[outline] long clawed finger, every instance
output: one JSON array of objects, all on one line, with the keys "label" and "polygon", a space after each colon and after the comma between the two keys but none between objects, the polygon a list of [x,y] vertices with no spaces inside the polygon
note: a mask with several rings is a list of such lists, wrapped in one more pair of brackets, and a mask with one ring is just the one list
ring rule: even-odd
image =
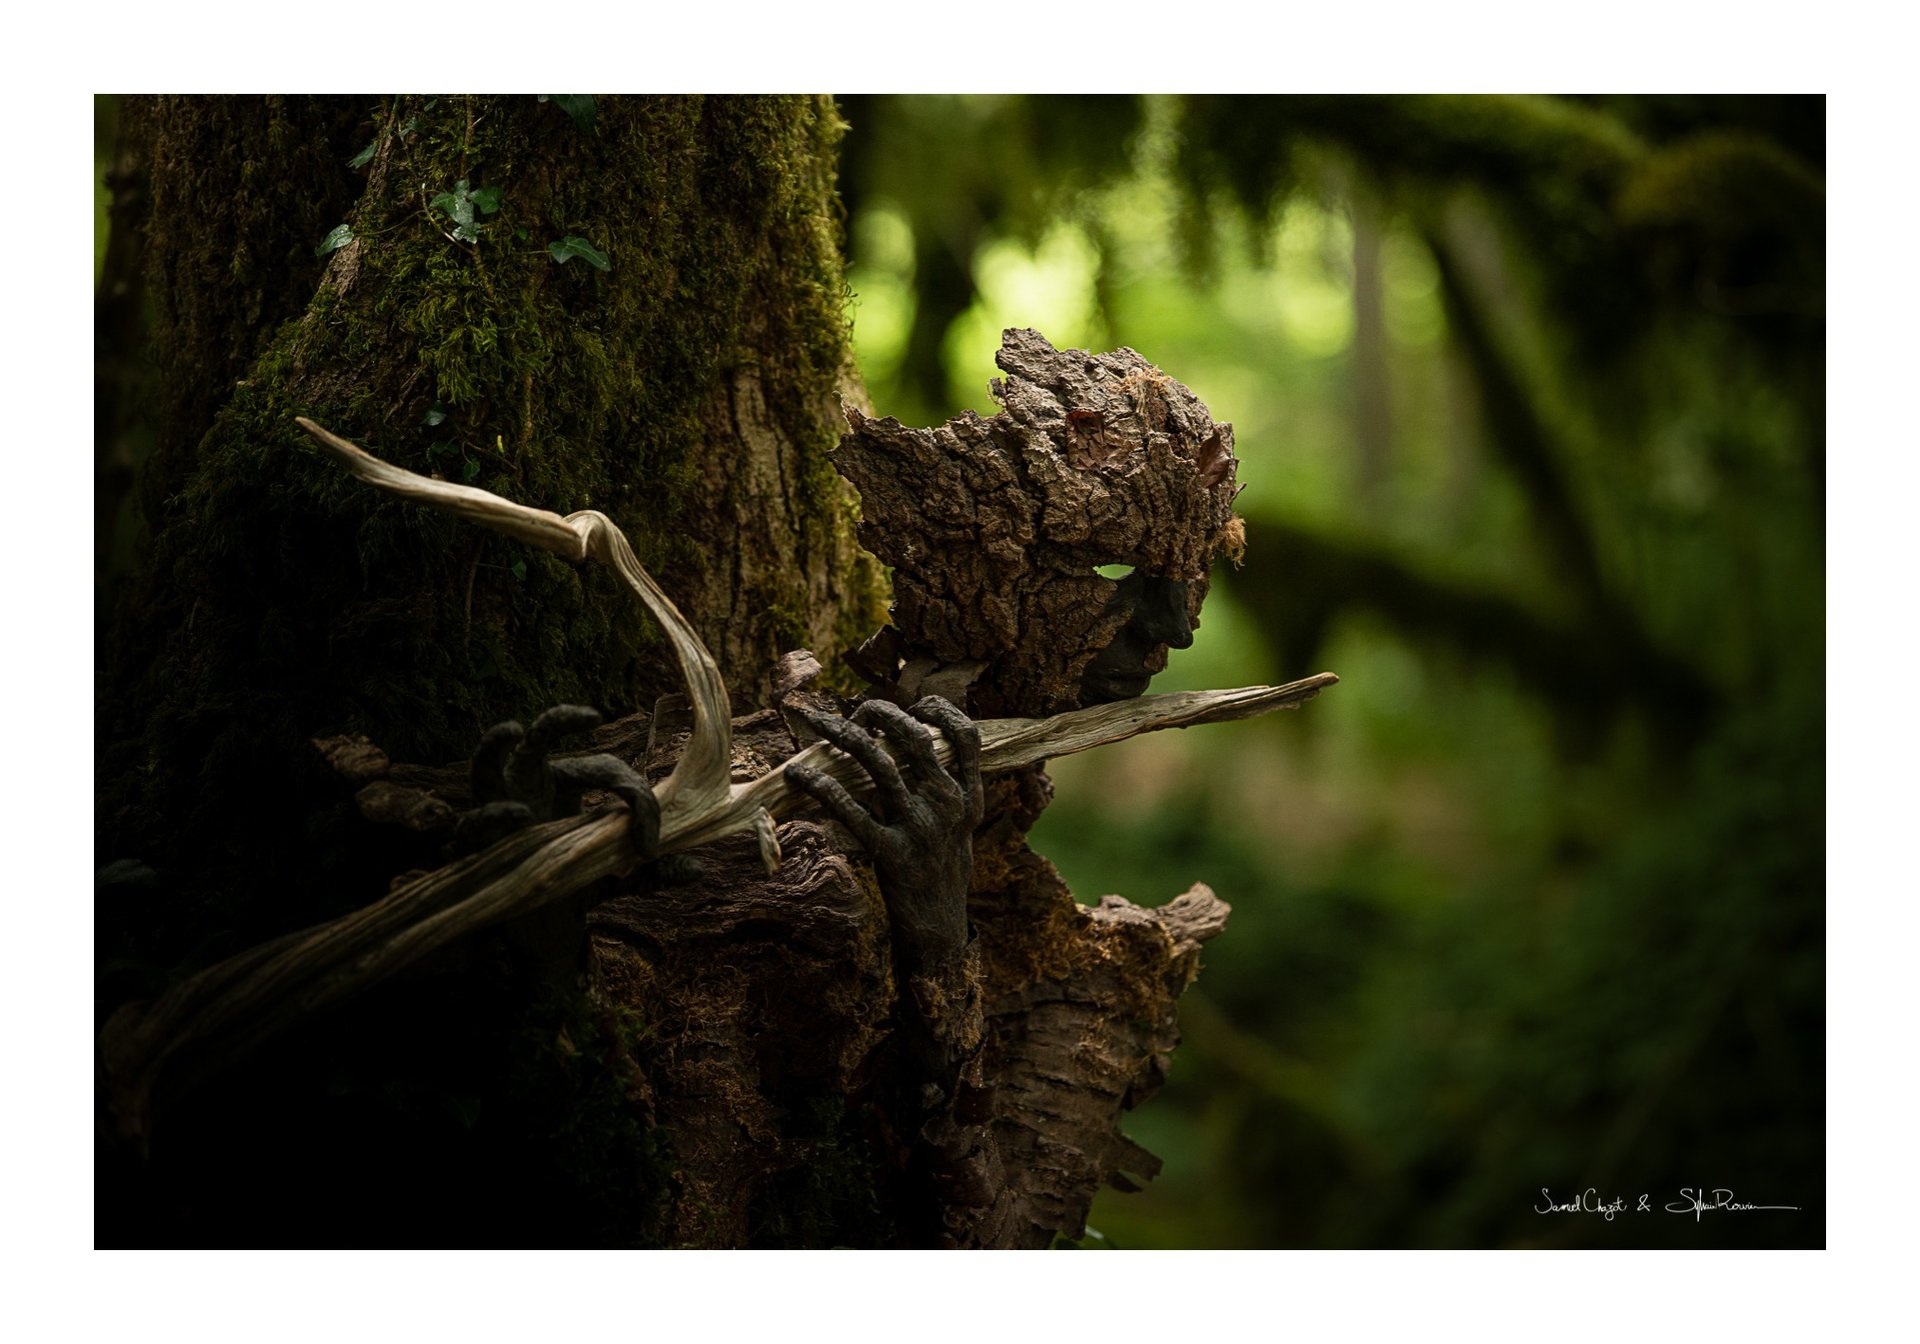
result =
[{"label": "long clawed finger", "polygon": [[484,734],[470,765],[469,780],[473,804],[477,807],[496,802],[507,801],[509,797],[506,780],[506,767],[509,756],[525,737],[525,731],[519,722],[508,721],[495,725]]},{"label": "long clawed finger", "polygon": [[597,727],[603,721],[600,713],[591,707],[579,705],[559,705],[546,710],[535,719],[520,752],[516,753],[516,761],[523,756],[530,762],[544,762],[551,751],[554,743],[565,737]]},{"label": "long clawed finger", "polygon": [[578,705],[559,705],[545,711],[535,719],[523,742],[505,763],[505,779],[515,795],[539,807],[551,803],[554,789],[548,758],[555,742],[564,737],[596,727],[602,722],[600,713],[591,707]]},{"label": "long clawed finger", "polygon": [[836,715],[824,714],[796,703],[793,708],[822,738],[858,762],[872,778],[881,801],[897,816],[905,814],[911,802],[911,795],[894,760],[879,739],[864,728]]},{"label": "long clawed finger", "polygon": [[487,802],[459,816],[448,849],[449,854],[454,857],[475,853],[533,823],[536,819],[531,809],[521,802],[496,800]]},{"label": "long clawed finger", "polygon": [[631,812],[630,832],[634,846],[644,857],[651,859],[659,851],[660,811],[657,800],[643,779],[636,774],[630,779],[617,779],[610,784],[611,791],[626,802]]},{"label": "long clawed finger", "polygon": [[862,704],[856,711],[852,721],[876,729],[900,752],[927,790],[937,797],[950,802],[962,800],[962,788],[939,760],[935,740],[927,725],[891,703],[883,700],[873,700]]},{"label": "long clawed finger", "polygon": [[603,716],[594,708],[582,705],[567,704],[555,706],[545,711],[536,718],[529,734],[529,744],[545,752],[550,742],[569,735],[599,727]]},{"label": "long clawed finger", "polygon": [[971,820],[977,825],[985,807],[980,767],[981,739],[977,724],[960,709],[942,697],[928,695],[916,702],[909,712],[914,718],[940,729],[952,748],[953,758],[949,771],[968,803]]},{"label": "long clawed finger", "polygon": [[850,795],[840,784],[816,769],[798,764],[785,767],[785,776],[793,785],[814,798],[828,814],[855,835],[857,839],[871,851],[878,850],[883,828],[870,812]]}]

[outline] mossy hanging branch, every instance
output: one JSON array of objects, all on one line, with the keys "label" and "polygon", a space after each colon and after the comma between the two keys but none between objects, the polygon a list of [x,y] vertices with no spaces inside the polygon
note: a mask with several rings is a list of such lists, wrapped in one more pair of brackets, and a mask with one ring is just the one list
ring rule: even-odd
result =
[{"label": "mossy hanging branch", "polygon": [[[646,857],[634,850],[625,807],[619,805],[512,834],[483,852],[416,879],[359,912],[255,948],[203,971],[154,1003],[128,1005],[101,1032],[99,1060],[106,1099],[122,1135],[144,1142],[161,1086],[181,1087],[245,1057],[273,1036],[459,939],[567,897],[602,878],[628,873]],[[661,812],[658,855],[690,849],[740,831],[753,831],[770,873],[781,863],[774,821],[811,806],[811,798],[788,784],[784,767],[739,786],[731,783],[731,705],[717,664],[699,637],[638,561],[625,535],[603,514],[590,510],[563,516],[511,502],[479,488],[423,477],[383,461],[303,417],[299,425],[354,476],[391,493],[424,502],[577,562],[592,559],[608,566],[634,591],[668,637],[692,701],[693,731],[679,763],[654,791]],[[1339,679],[1326,672],[1284,685],[1145,696],[1034,719],[980,721],[982,771],[1001,773],[1156,730],[1251,717],[1303,703]],[[812,766],[859,796],[873,787],[868,772],[836,749],[819,742],[785,763]],[[937,737],[940,758],[951,760],[949,744]]]}]

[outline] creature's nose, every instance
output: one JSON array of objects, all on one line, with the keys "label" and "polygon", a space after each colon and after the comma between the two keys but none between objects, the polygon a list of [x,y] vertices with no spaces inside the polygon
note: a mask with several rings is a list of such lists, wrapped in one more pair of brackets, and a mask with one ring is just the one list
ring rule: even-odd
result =
[{"label": "creature's nose", "polygon": [[1177,649],[1188,649],[1193,642],[1185,582],[1155,577],[1148,580],[1146,594],[1137,615],[1141,629],[1152,641]]}]

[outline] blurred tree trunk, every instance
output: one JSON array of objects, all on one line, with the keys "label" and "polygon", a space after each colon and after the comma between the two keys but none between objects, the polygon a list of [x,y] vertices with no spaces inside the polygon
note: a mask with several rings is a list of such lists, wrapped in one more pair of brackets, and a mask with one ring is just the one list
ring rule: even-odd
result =
[{"label": "blurred tree trunk", "polygon": [[1356,459],[1356,494],[1363,508],[1377,521],[1385,504],[1384,495],[1391,474],[1392,436],[1391,396],[1381,253],[1381,220],[1376,206],[1356,190],[1351,210],[1354,323],[1352,374]]},{"label": "blurred tree trunk", "polygon": [[[572,700],[624,715],[677,688],[659,639],[607,578],[375,495],[323,461],[292,422],[304,414],[402,464],[562,512],[591,507],[613,516],[716,655],[740,711],[764,702],[766,671],[783,650],[811,646],[826,663],[880,621],[878,571],[851,541],[849,493],[828,465],[850,371],[832,182],[839,121],[829,100],[804,98],[555,99],[128,98],[122,140],[151,188],[147,274],[155,308],[158,442],[142,482],[144,544],[100,657],[97,843],[102,1013],[219,956],[367,903],[382,892],[397,852],[370,843],[308,742],[317,736],[361,731],[402,760],[462,759],[486,725]],[[319,1171],[365,1183],[392,1162],[286,1160],[297,1134],[320,1143],[313,1115],[277,1133],[247,1126],[277,1113],[259,1097],[282,1087],[281,1100],[424,1088],[334,1147],[361,1157],[400,1133],[438,1133],[416,1111],[465,1105],[425,1084],[448,1059],[366,1058],[340,1048],[362,1022],[302,1043],[202,1107],[257,1103],[157,1175],[112,1168],[102,1194],[130,1238],[362,1240],[294,1197],[326,1198]],[[453,1230],[465,1200],[410,1210],[371,1238],[592,1239],[584,1230]],[[389,1041],[460,1056],[414,1020],[379,1022]],[[260,1216],[263,1190],[277,1213],[247,1228],[219,1221],[223,1196]],[[440,1029],[487,1028],[440,1012]],[[419,992],[380,1011],[420,1009]],[[327,1083],[327,1059],[353,1075]]]}]

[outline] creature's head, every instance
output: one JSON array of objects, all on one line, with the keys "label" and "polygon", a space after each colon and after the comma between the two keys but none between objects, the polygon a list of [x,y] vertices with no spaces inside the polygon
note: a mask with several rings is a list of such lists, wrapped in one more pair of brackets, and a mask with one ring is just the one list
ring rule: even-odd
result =
[{"label": "creature's head", "polygon": [[861,541],[893,569],[893,622],[849,660],[883,692],[906,699],[937,691],[983,715],[1039,715],[1139,694],[1173,648],[1190,645],[1215,556],[1239,553],[1242,529],[1232,513],[1236,466],[1231,425],[1215,423],[1197,397],[1128,348],[1102,355],[1055,350],[1034,330],[1008,330],[996,361],[1007,377],[992,384],[1003,410],[986,419],[969,412],[937,429],[909,429],[893,419],[869,420],[853,410],[834,464],[862,493]]}]

